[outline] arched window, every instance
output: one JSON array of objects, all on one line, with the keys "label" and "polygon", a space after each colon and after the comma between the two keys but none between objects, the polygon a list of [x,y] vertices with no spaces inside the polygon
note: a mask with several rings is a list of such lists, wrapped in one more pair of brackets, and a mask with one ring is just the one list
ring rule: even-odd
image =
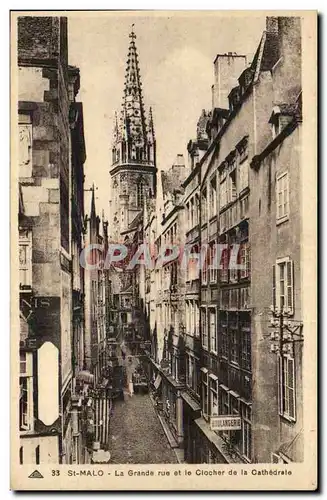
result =
[{"label": "arched window", "polygon": [[138,208],[143,208],[144,200],[144,181],[141,179],[140,179],[137,184],[137,204]]}]

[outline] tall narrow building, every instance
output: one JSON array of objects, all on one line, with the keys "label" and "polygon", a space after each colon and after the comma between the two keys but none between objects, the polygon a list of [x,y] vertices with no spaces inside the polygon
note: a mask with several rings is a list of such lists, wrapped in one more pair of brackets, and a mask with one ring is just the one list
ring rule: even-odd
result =
[{"label": "tall narrow building", "polygon": [[135,40],[136,36],[132,28],[128,53],[122,104],[120,115],[115,115],[112,151],[112,166],[110,170],[112,185],[112,238],[119,242],[123,242],[125,238],[122,233],[127,231],[137,216],[142,212],[144,199],[155,195],[156,189],[156,145],[152,113],[151,107],[147,115],[144,106],[138,57]]}]

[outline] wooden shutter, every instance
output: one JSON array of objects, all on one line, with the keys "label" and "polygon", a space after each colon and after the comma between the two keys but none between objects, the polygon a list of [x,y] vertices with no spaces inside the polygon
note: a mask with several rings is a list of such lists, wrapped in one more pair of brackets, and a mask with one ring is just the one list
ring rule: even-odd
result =
[{"label": "wooden shutter", "polygon": [[294,298],[293,277],[293,262],[294,261],[290,260],[286,262],[286,283],[287,289],[286,287],[287,297],[287,306],[290,310],[290,313],[293,314],[294,312]]},{"label": "wooden shutter", "polygon": [[283,358],[282,356],[278,356],[278,396],[279,410],[279,414],[283,415]]},{"label": "wooden shutter", "polygon": [[273,265],[272,268],[272,304],[275,309],[276,306],[276,265]]},{"label": "wooden shutter", "polygon": [[290,418],[295,419],[295,374],[294,359],[292,358],[288,358],[287,361],[287,385],[288,395],[289,409],[288,413]]}]

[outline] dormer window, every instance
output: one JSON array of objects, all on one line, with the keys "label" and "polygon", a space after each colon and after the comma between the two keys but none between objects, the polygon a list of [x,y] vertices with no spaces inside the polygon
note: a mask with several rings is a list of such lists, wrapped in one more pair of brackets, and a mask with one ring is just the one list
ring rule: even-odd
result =
[{"label": "dormer window", "polygon": [[285,104],[281,104],[274,107],[269,121],[271,125],[272,129],[272,136],[274,140],[281,132],[292,120],[294,116],[294,113],[291,105]]},{"label": "dormer window", "polygon": [[238,106],[240,103],[241,90],[240,87],[237,87],[233,88],[228,97],[229,99],[230,111],[234,111]]},{"label": "dormer window", "polygon": [[272,138],[274,139],[279,135],[280,131],[280,111],[278,107],[275,107],[273,110],[271,117],[269,121],[271,123],[272,131]]}]

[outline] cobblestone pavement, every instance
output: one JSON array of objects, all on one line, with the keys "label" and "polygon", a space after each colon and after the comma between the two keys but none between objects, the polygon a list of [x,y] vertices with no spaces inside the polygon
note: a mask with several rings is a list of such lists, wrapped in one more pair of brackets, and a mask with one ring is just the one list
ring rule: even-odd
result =
[{"label": "cobblestone pavement", "polygon": [[135,394],[131,397],[125,393],[125,401],[115,400],[110,421],[110,432],[109,449],[111,453],[111,463],[123,464],[170,463],[177,463],[177,459],[174,452],[170,447],[150,399],[148,394]]}]

